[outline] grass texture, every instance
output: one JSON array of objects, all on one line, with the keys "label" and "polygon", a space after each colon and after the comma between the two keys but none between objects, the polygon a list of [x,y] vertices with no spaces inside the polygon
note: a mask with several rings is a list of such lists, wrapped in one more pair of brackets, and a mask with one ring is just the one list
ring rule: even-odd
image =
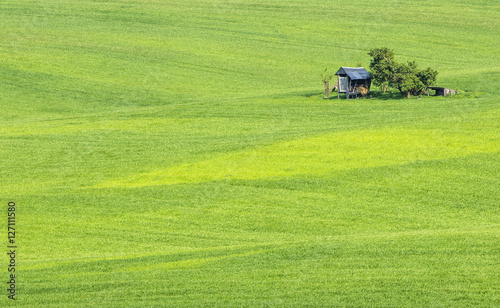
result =
[{"label": "grass texture", "polygon": [[[117,1],[7,1],[0,1],[0,202],[16,201],[17,263],[17,301],[9,300],[4,290],[0,304],[32,307],[500,307],[500,214],[500,89],[500,60],[500,4],[496,1],[346,1],[291,0],[280,2],[263,0]],[[375,98],[351,100],[323,99],[321,73],[328,67],[333,73],[341,66],[369,65],[369,49],[386,46],[394,50],[399,61],[415,60],[420,66],[438,69],[438,85],[460,90],[459,96],[401,99],[398,95],[373,93]],[[8,256],[4,257],[3,279],[8,281]]]}]

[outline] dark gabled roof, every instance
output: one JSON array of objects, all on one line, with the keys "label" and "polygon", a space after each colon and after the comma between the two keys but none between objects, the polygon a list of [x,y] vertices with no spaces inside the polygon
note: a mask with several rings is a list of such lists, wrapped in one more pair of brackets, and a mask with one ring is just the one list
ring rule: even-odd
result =
[{"label": "dark gabled roof", "polygon": [[335,74],[336,75],[343,74],[347,74],[350,78],[352,80],[363,80],[370,79],[370,75],[366,69],[362,67],[358,68],[345,67],[341,67]]}]

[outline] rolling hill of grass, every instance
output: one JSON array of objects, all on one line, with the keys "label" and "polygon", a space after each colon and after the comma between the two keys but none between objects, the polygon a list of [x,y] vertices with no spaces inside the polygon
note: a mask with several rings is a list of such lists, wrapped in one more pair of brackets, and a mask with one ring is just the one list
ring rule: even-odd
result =
[{"label": "rolling hill of grass", "polygon": [[[291,0],[286,2],[209,0],[167,1],[118,0],[114,1],[7,1],[0,1],[0,179],[0,203],[16,202],[16,301],[9,300],[5,289],[0,303],[30,307],[485,307],[499,307],[500,177],[500,58],[500,4],[496,1],[346,1]],[[379,95],[367,100],[322,99],[321,73],[328,67],[333,73],[341,66],[369,65],[369,49],[386,46],[394,50],[399,61],[413,60],[439,70],[438,85],[460,90],[459,96],[402,99],[397,95]],[[8,258],[4,253],[2,281],[9,281]],[[8,244],[5,230],[4,252]]]}]

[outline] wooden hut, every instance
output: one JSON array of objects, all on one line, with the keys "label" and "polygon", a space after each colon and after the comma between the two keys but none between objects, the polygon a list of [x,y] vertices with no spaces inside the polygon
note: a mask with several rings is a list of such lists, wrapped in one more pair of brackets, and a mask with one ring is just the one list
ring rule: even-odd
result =
[{"label": "wooden hut", "polygon": [[348,100],[350,96],[357,96],[358,92],[358,87],[364,87],[369,91],[371,84],[371,80],[370,76],[368,72],[365,68],[361,67],[356,68],[346,67],[342,67],[334,74],[338,76],[338,98],[340,97],[340,93],[346,93],[346,97]]}]

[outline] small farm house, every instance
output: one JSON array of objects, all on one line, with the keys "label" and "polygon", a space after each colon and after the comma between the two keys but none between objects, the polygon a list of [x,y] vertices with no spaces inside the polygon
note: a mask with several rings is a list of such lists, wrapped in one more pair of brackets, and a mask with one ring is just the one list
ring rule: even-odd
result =
[{"label": "small farm house", "polygon": [[[370,89],[371,81],[370,75],[366,69],[362,67],[355,68],[347,67],[342,67],[334,74],[338,76],[338,83],[337,81],[338,89],[338,98],[340,97],[340,93],[346,93],[346,97],[348,100],[350,96],[355,96],[356,98],[358,94],[366,95]],[[361,92],[365,90],[365,93]]]}]

